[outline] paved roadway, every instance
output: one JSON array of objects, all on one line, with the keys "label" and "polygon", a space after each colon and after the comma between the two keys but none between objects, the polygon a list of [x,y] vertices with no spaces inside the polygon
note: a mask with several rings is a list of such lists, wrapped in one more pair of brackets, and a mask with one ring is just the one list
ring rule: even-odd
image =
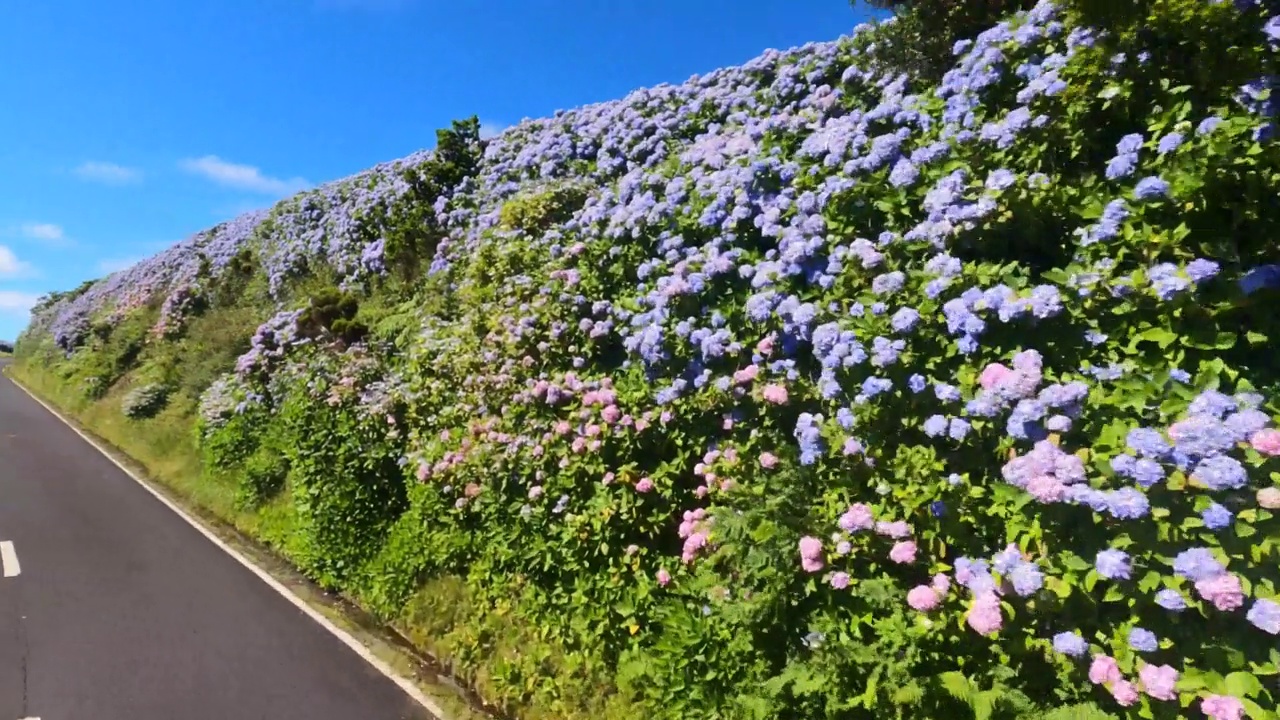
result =
[{"label": "paved roadway", "polygon": [[432,717],[382,674],[186,523],[6,378],[0,375],[0,620],[0,720],[418,720]]}]

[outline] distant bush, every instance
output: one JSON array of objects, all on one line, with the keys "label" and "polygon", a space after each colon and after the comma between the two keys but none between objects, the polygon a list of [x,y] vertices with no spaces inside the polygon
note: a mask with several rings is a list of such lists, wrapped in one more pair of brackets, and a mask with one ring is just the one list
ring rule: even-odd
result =
[{"label": "distant bush", "polygon": [[121,399],[121,410],[126,416],[132,419],[141,419],[153,417],[166,405],[171,390],[162,384],[148,384],[136,388],[130,391]]}]

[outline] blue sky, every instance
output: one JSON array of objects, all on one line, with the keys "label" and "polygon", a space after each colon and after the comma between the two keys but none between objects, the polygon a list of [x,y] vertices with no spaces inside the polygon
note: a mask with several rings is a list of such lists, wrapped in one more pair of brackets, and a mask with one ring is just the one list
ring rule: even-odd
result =
[{"label": "blue sky", "polygon": [[473,113],[492,129],[588,103],[618,98],[637,87],[686,80],[690,75],[745,61],[769,47],[784,48],[843,35],[869,16],[838,0],[195,0],[106,3],[95,0],[3,3],[0,7],[0,232],[0,338],[14,338],[27,321],[26,309],[38,295],[108,273],[206,227],[311,185],[344,176],[433,144],[435,129]]}]

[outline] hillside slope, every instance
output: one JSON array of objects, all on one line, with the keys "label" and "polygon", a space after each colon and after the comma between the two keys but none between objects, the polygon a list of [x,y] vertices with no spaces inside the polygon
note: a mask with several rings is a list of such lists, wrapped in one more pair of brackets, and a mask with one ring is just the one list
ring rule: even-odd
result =
[{"label": "hillside slope", "polygon": [[1280,166],[1269,94],[1280,24],[1258,3],[1043,3],[955,46],[954,66],[937,85],[894,69],[877,54],[896,38],[891,23],[596,105],[526,122],[484,142],[473,119],[441,132],[437,147],[211,229],[131,268],[42,303],[17,345],[18,375],[65,402],[194,497],[275,546],[307,573],[399,625],[495,701],[526,717],[775,718],[1172,717],[1185,705],[1217,717],[1276,718],[1280,477],[1274,299],[1280,283]]}]

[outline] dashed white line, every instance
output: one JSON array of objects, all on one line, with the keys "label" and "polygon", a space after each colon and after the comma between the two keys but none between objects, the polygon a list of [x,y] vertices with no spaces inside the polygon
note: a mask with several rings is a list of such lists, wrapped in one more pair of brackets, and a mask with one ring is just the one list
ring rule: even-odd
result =
[{"label": "dashed white line", "polygon": [[21,570],[14,546],[11,541],[0,541],[0,564],[3,568],[3,576],[7,578],[16,576],[20,574]]}]

